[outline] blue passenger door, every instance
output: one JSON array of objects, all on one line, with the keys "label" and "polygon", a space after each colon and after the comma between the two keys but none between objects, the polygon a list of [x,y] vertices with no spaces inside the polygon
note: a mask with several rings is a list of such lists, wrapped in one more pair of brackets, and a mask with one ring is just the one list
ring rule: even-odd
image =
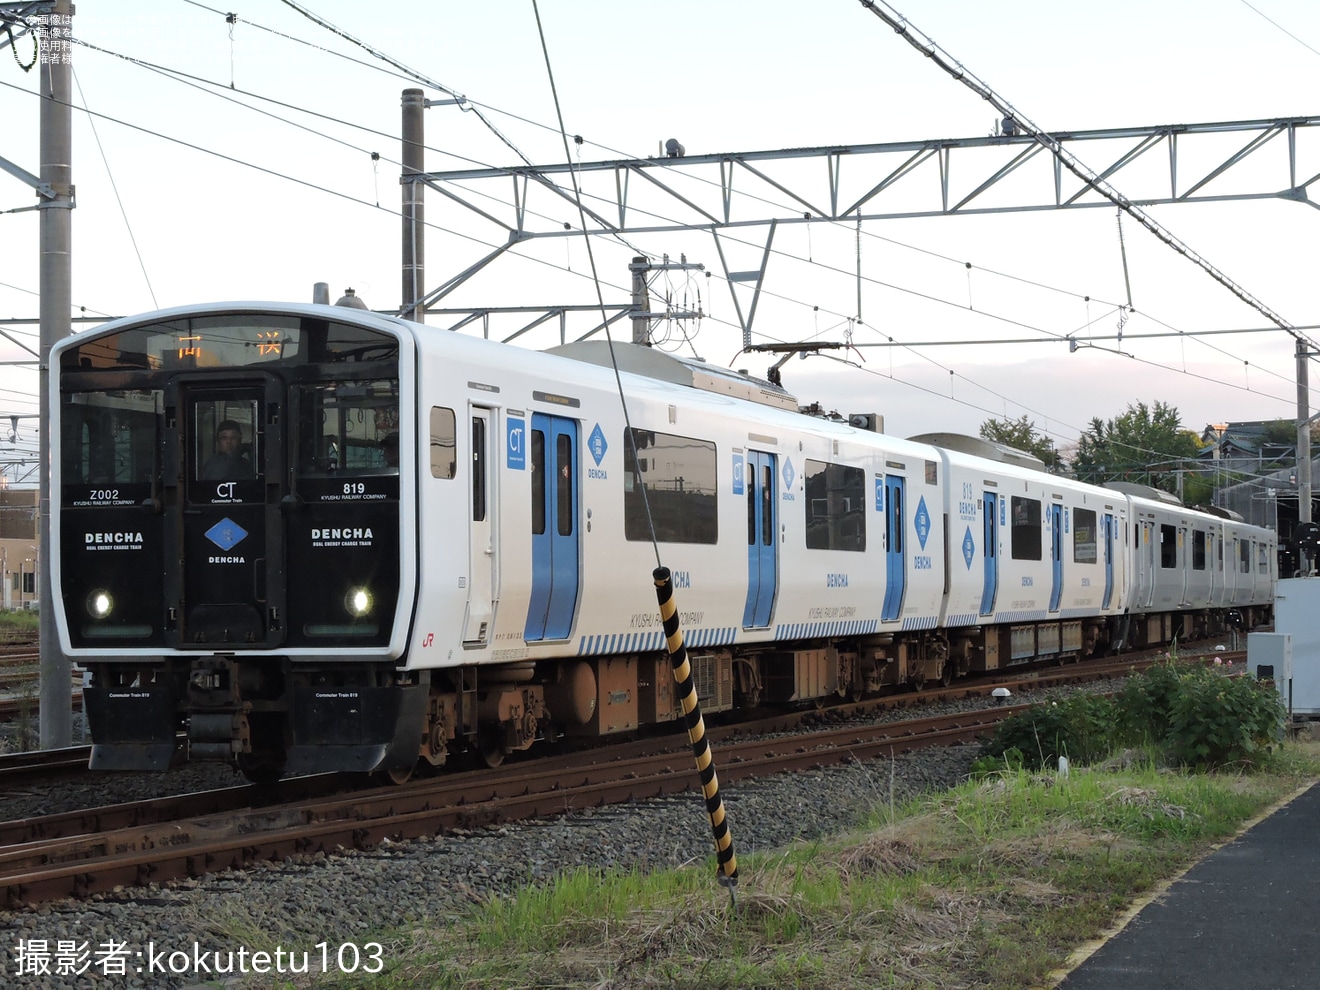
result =
[{"label": "blue passenger door", "polygon": [[565,639],[569,636],[575,611],[579,585],[578,500],[577,482],[579,477],[577,423],[567,418],[533,413],[528,452],[531,473],[532,586],[524,638],[528,641]]},{"label": "blue passenger door", "polygon": [[745,484],[747,504],[748,564],[748,589],[742,626],[750,628],[769,626],[777,589],[777,508],[778,504],[775,454],[748,450],[746,457]]},{"label": "blue passenger door", "polygon": [[1103,557],[1105,576],[1105,582],[1102,608],[1108,609],[1111,605],[1114,580],[1113,556],[1114,524],[1114,517],[1110,512],[1103,516]]},{"label": "blue passenger door", "polygon": [[998,496],[992,492],[984,492],[982,509],[983,521],[983,553],[984,573],[983,592],[980,608],[980,615],[992,615],[994,611],[998,579],[998,562],[997,547],[998,525]]},{"label": "blue passenger door", "polygon": [[905,500],[905,479],[900,476],[886,476],[884,480],[885,506],[886,588],[881,617],[883,621],[897,620],[901,616],[905,589],[904,506]]},{"label": "blue passenger door", "polygon": [[1050,505],[1051,533],[1052,587],[1050,596],[1049,611],[1057,611],[1060,605],[1063,581],[1063,508],[1060,504]]}]

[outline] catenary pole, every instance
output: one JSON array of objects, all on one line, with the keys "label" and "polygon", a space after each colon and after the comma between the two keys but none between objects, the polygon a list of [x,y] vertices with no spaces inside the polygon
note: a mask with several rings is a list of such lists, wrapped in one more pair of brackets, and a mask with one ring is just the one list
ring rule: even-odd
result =
[{"label": "catenary pole", "polygon": [[[1296,342],[1297,414],[1297,437],[1296,466],[1298,489],[1298,527],[1312,522],[1312,466],[1310,448],[1309,379],[1309,360],[1312,353],[1308,348],[1306,340],[1299,336]],[[1310,574],[1312,562],[1305,546],[1299,546],[1299,563],[1302,574]]]},{"label": "catenary pole", "polygon": [[424,292],[424,183],[409,178],[425,172],[424,113],[426,103],[424,90],[410,87],[402,92],[402,300],[400,315],[417,322],[425,322],[425,306],[418,305]]},{"label": "catenary pole", "polygon": [[70,0],[55,0],[49,28],[42,37],[40,128],[40,178],[51,186],[55,195],[40,202],[40,247],[39,474],[39,570],[37,575],[40,616],[40,744],[43,749],[66,747],[72,743],[72,701],[71,664],[61,651],[54,620],[55,601],[51,584],[52,546],[50,536],[50,468],[52,424],[49,401],[49,356],[53,344],[71,333],[71,213],[73,202],[71,167],[71,27],[72,5]]}]

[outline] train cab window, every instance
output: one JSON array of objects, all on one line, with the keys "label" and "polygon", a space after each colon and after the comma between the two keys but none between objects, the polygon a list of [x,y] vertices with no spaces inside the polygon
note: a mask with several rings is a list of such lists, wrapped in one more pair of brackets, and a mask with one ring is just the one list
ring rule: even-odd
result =
[{"label": "train cab window", "polygon": [[194,477],[201,480],[248,480],[258,476],[261,471],[256,425],[259,421],[257,399],[228,398],[197,402],[193,407],[192,431],[194,451]]},{"label": "train cab window", "polygon": [[339,381],[302,386],[296,391],[295,403],[297,426],[297,463],[299,476],[303,478],[355,477],[397,474],[399,469],[399,400],[397,379],[391,377],[367,380]]},{"label": "train cab window", "polygon": [[1011,500],[1011,529],[1010,533],[1011,555],[1014,560],[1040,560],[1042,551],[1041,504],[1039,500],[1013,496]]},{"label": "train cab window", "polygon": [[652,529],[647,517],[648,506],[657,541],[713,545],[717,543],[718,531],[716,507],[717,481],[716,448],[714,442],[633,428],[631,439],[625,434],[623,439],[624,459],[623,475],[625,538],[631,541],[650,541]]},{"label": "train cab window", "polygon": [[1097,563],[1097,544],[1096,511],[1078,508],[1074,510],[1073,523],[1074,551],[1074,561],[1080,563]]},{"label": "train cab window", "polygon": [[1175,526],[1161,524],[1160,529],[1160,565],[1164,570],[1177,567],[1177,531]]},{"label": "train cab window", "polygon": [[456,420],[454,410],[443,407],[432,407],[430,414],[430,469],[433,477],[443,479],[453,479],[456,475]]},{"label": "train cab window", "polygon": [[812,549],[862,551],[866,550],[865,509],[865,473],[862,469],[808,459],[804,465],[806,547]]},{"label": "train cab window", "polygon": [[1193,556],[1192,564],[1193,570],[1206,570],[1207,548],[1207,542],[1208,534],[1201,531],[1194,531],[1192,544]]},{"label": "train cab window", "polygon": [[158,451],[158,421],[163,405],[161,392],[149,390],[74,392],[65,396],[61,416],[61,470],[63,483],[81,486],[148,484],[157,471]]}]

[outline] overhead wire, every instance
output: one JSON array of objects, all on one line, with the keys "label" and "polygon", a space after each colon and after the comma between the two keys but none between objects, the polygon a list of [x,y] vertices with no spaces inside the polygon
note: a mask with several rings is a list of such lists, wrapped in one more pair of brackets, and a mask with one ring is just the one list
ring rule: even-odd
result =
[{"label": "overhead wire", "polygon": [[[106,154],[93,118],[89,114],[88,121],[96,144],[106,170],[108,180],[120,210],[131,243],[154,307],[159,308],[151,281],[135,235]],[[88,109],[86,100],[77,72],[70,66],[71,74],[84,110]]]},{"label": "overhead wire", "polygon": [[[349,196],[324,187],[318,186],[313,183],[309,183],[273,170],[263,168],[260,166],[253,165],[252,163],[244,162],[222,154],[211,152],[207,149],[201,148],[188,142],[180,141],[178,143],[182,144],[195,150],[200,150],[212,154],[216,154],[217,156],[230,161],[233,161],[239,164],[244,164],[257,169],[282,178],[301,183],[319,191],[327,192],[358,202],[363,203],[363,205],[373,205],[365,201]],[[1058,289],[1054,287],[1044,286],[1040,283],[1033,282],[1028,279],[1022,279],[1019,277],[997,272],[991,269],[981,269],[981,270],[1007,278],[1012,278],[1029,284],[1042,285],[1043,288],[1049,289],[1052,291],[1062,292],[1075,295],[1075,293],[1068,293],[1068,290]],[[476,243],[485,245],[487,243],[478,238],[475,238],[457,231],[447,229],[428,223],[427,226],[442,230],[448,233],[463,237]],[[331,54],[337,54],[328,49],[313,45],[295,37],[278,32],[271,32],[283,37],[301,44],[309,44],[309,46],[328,53]],[[454,91],[437,83],[432,80],[422,78],[428,85],[432,85],[441,91],[461,96]],[[776,293],[768,293],[772,296],[779,299],[790,302],[794,302],[800,305],[808,305],[808,304],[799,300],[795,300],[789,297]],[[364,46],[364,50],[372,51],[372,53],[390,64],[402,64],[400,63],[395,63],[386,56],[373,50],[368,46]],[[925,251],[925,249],[915,247],[911,245],[905,245],[901,242],[895,241],[890,238],[879,238],[905,247],[912,250]],[[953,305],[953,304],[946,300],[941,300],[937,297],[933,297],[922,293],[913,293],[913,294],[948,304]],[[137,128],[155,136],[164,138],[168,140],[177,140],[164,135],[162,135],[145,128]],[[899,291],[911,291],[899,286],[893,285],[887,283],[877,282],[877,284],[886,285],[887,287],[895,289]],[[983,388],[985,387],[965,376],[960,376],[970,384],[979,388]],[[349,60],[357,64],[364,65],[374,68],[378,68],[380,67],[355,59],[351,59]],[[287,104],[281,104],[287,106],[288,106],[292,109],[296,109],[301,112],[314,113],[313,111],[306,110],[306,108],[299,107]],[[329,29],[333,30],[348,38],[356,44],[363,44],[341,32],[329,25]],[[193,2],[193,0],[185,0],[195,6],[201,7],[204,9],[211,10],[216,13],[221,13],[211,8],[206,8],[204,5]],[[1170,368],[1167,366],[1152,362],[1147,361],[1146,363],[1151,364],[1156,367],[1163,367],[1176,372],[1177,368]],[[914,349],[923,346],[919,343],[907,345],[912,350],[914,354],[919,353]],[[412,74],[412,70],[409,70],[403,67],[410,74],[406,77],[414,79],[418,78],[418,74]],[[272,115],[277,119],[293,125],[294,126],[302,126],[290,121],[286,121],[276,115]],[[1018,321],[1009,320],[1005,321],[1026,327],[1030,326]],[[988,315],[996,319],[1006,319],[993,314],[988,314],[977,311],[982,315]],[[288,4],[290,6],[300,10],[305,16],[309,16],[306,12],[302,10],[295,4]],[[130,61],[135,61],[147,67],[151,67],[149,63],[142,62],[142,60],[134,60],[130,59]],[[244,22],[256,27],[261,27],[262,30],[271,30],[250,22]],[[924,253],[927,253],[937,257],[944,257],[937,253],[927,251]],[[1042,333],[1048,333],[1048,331],[1041,330],[1040,328],[1030,327],[1030,328]],[[812,259],[807,259],[807,263],[812,264],[819,264]],[[172,71],[161,68],[157,68],[157,71],[169,72]],[[270,99],[254,94],[254,98],[263,99]],[[538,126],[546,126],[533,121],[528,121]],[[867,231],[866,236],[878,236]],[[321,133],[309,128],[303,128],[307,130],[312,130],[313,133]],[[551,264],[550,267],[560,268],[561,266]],[[340,142],[347,146],[354,147],[346,142]],[[241,101],[235,101],[241,105],[248,106],[247,104],[242,104]],[[561,133],[566,134],[566,131],[561,128]],[[955,374],[951,369],[947,369],[951,374]],[[324,117],[327,119],[336,120],[336,118]],[[859,346],[872,346],[864,343]],[[937,362],[933,362],[938,366],[944,367]],[[526,118],[519,117],[520,120],[526,120]],[[134,127],[135,125],[128,124],[127,126]],[[1195,332],[1193,332],[1189,335],[1195,336]],[[1013,405],[1019,405],[1015,400]],[[348,123],[343,121],[337,121],[340,123]],[[116,121],[120,123],[127,123],[122,121]],[[361,126],[351,124],[348,126]],[[364,151],[366,149],[359,149],[356,150]],[[1228,353],[1221,350],[1220,353]],[[115,119],[113,118],[105,117],[108,119]],[[529,259],[527,260],[537,260],[539,259]],[[992,390],[987,390],[994,394]],[[776,254],[780,253],[777,249]],[[109,53],[113,55],[118,53]],[[280,101],[271,101],[275,103]],[[325,116],[319,114],[316,116]],[[329,138],[332,140],[337,140],[333,138]],[[720,323],[725,321],[716,321]],[[211,83],[212,86],[217,84]],[[104,115],[95,115],[98,116],[106,116]],[[323,136],[330,137],[327,135],[321,135]],[[328,26],[328,21],[326,25],[322,26]],[[256,112],[264,112],[259,110]],[[1013,400],[1005,400],[1009,402]],[[955,260],[953,259],[945,259],[948,260]],[[255,110],[257,108],[250,108]],[[1276,376],[1281,378],[1283,376]]]},{"label": "overhead wire", "polygon": [[[377,59],[399,70],[403,74],[402,77],[414,80],[421,81],[466,102],[470,102],[467,97],[448,87],[434,81],[397,61],[378,49],[358,39],[332,24],[323,18],[298,4],[291,2],[291,0],[281,0],[287,5],[323,28],[330,31],[343,38],[373,55]],[[277,36],[297,43],[304,44],[319,51],[338,56],[340,54],[324,47],[315,45],[302,39],[297,38],[284,32],[281,32],[253,22],[244,20],[243,22],[264,31],[267,31]],[[1013,276],[987,268],[980,268],[981,271],[997,275],[999,277],[1012,278],[1025,284],[1030,284],[1050,290],[1081,298],[1080,294],[1071,291],[1049,286],[1034,281]],[[935,252],[930,252],[920,248],[897,241],[891,238],[879,238],[886,241],[906,248],[912,250],[922,251],[931,255],[953,263],[961,264],[965,264],[969,273],[969,279],[972,266],[971,262],[961,262]],[[518,120],[553,131],[555,128],[528,119],[517,115],[509,114],[513,117]],[[221,14],[221,12],[215,9],[196,2],[196,0],[184,0],[190,4],[217,14]],[[356,64],[372,68],[380,69],[380,66],[370,63],[354,59],[348,59]],[[491,127],[492,131],[503,140],[504,138],[501,132],[482,117],[484,123]],[[751,198],[757,201],[764,202],[770,205],[776,205],[771,201],[758,196],[752,196]],[[619,154],[623,153],[591,141],[594,146],[601,147]],[[1221,349],[1216,348],[1219,352],[1236,360],[1242,360],[1236,356],[1230,355]],[[860,238],[863,234],[863,230],[859,222],[857,228],[857,236]],[[859,283],[859,296],[857,301],[860,315],[860,307],[861,303],[860,292],[860,281]],[[492,112],[498,112],[505,113],[507,112],[492,107]],[[1120,313],[1120,323],[1125,322],[1124,315]],[[1128,292],[1129,301],[1128,305],[1131,306],[1130,291],[1130,286]],[[866,236],[878,236],[869,232],[865,232]],[[518,152],[525,162],[528,162],[525,156]],[[776,250],[771,253],[778,254],[782,253],[780,250]],[[859,253],[859,266],[860,264],[860,244],[858,245]],[[1169,366],[1170,370],[1176,371],[1178,369]],[[579,187],[577,195],[581,195],[581,190]],[[780,296],[777,298],[786,299],[789,297]],[[809,259],[807,263],[811,264],[815,263]],[[1124,266],[1125,278],[1126,276],[1126,263]],[[1121,239],[1121,222],[1120,224],[1120,241]],[[746,196],[749,194],[741,193],[740,195]],[[507,142],[511,148],[513,147],[511,143]],[[799,304],[806,305],[806,304],[799,301]],[[631,248],[633,245],[627,245]],[[1281,378],[1284,376],[1275,376]],[[566,133],[565,129],[562,133]],[[777,204],[781,206],[784,204]]]},{"label": "overhead wire", "polygon": [[1320,51],[1281,25],[1247,0],[1242,0],[1243,4],[1275,27],[1310,51],[1314,54],[1320,55]]},{"label": "overhead wire", "polygon": [[[620,404],[625,424],[625,434],[632,457],[635,487],[640,491],[657,568],[663,567],[646,485],[637,473],[639,469],[636,445],[627,401],[623,386],[605,305],[597,273],[591,238],[587,235],[585,213],[579,192],[576,198],[585,243],[596,291]],[[563,125],[562,113],[537,1],[531,0],[556,113],[559,120],[565,158],[572,165],[572,156],[568,146],[567,132]],[[577,192],[576,172],[572,171],[574,186]]]}]

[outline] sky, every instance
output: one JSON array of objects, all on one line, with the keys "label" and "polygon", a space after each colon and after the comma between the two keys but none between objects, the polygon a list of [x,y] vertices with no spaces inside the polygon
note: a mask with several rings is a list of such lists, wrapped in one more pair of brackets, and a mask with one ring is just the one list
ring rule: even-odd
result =
[{"label": "sky", "polygon": [[[309,0],[307,10],[425,78],[420,82],[278,0],[250,0],[227,25],[224,10],[188,0],[81,1],[74,19],[73,296],[75,316],[124,316],[187,303],[239,299],[310,301],[314,282],[329,282],[332,300],[350,286],[375,310],[400,306],[400,91],[418,85],[435,101],[460,93],[469,102],[425,111],[428,171],[502,166],[649,157],[675,137],[691,155],[988,136],[1000,115],[854,0],[673,0],[660,6],[589,0],[401,1],[385,6]],[[1027,417],[1066,450],[1089,424],[1140,402],[1175,405],[1184,425],[1296,416],[1294,340],[1132,220],[1103,209],[1056,211],[784,226],[776,232],[753,328],[752,342],[851,341],[855,348],[785,363],[782,381],[803,402],[842,412],[879,412],[889,433],[976,432],[985,419]],[[1080,5],[1041,0],[931,0],[894,9],[1042,129],[1070,131],[1318,115],[1320,6],[1298,0],[1212,0]],[[593,262],[607,303],[628,301],[628,261],[638,251],[705,266],[657,279],[673,304],[704,316],[656,328],[665,348],[762,376],[774,357],[742,351],[743,334],[710,232],[637,234],[633,237],[542,238],[508,252],[445,299],[448,307],[596,304]],[[1320,326],[1314,271],[1320,216],[1312,204],[1267,200],[1149,207],[1156,221],[1294,327]],[[38,220],[29,188],[0,172],[0,330],[35,347],[38,306]],[[505,240],[500,228],[428,191],[425,282],[433,288]],[[1,156],[33,173],[40,163],[37,71],[23,72],[31,44],[0,52]],[[35,413],[36,370],[0,370],[0,458],[32,449],[36,420],[22,419],[12,439],[4,419]],[[723,240],[731,271],[759,266],[767,228],[751,226]],[[772,190],[738,186],[742,216],[792,216],[800,209]],[[1185,165],[1220,162],[1248,140],[1239,135],[1179,147]],[[1287,185],[1277,150],[1238,180],[1254,192]],[[514,185],[506,179],[468,187],[496,216],[509,214]],[[1320,133],[1298,132],[1299,175],[1320,173]],[[578,223],[570,203],[535,200],[546,224]],[[560,341],[556,322],[519,337],[516,346],[547,347]],[[1073,150],[1097,172],[1122,152],[1079,145]],[[529,318],[492,320],[488,335],[501,340]],[[0,362],[29,360],[21,347],[0,340]],[[797,177],[825,171],[818,158],[795,166]],[[747,313],[751,288],[733,288]]]}]

